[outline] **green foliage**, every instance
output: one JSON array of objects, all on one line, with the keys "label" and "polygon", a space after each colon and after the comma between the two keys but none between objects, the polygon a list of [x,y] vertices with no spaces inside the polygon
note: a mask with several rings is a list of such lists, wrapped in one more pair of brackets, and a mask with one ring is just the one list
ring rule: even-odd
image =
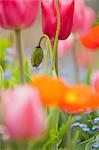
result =
[{"label": "green foliage", "polygon": [[85,82],[86,84],[90,84],[90,77],[92,70],[90,65],[89,65],[86,72],[86,77]]},{"label": "green foliage", "polygon": [[87,140],[80,143],[75,146],[74,150],[93,150],[95,149],[92,149],[92,145],[95,141],[96,143],[96,137],[94,135],[93,137]]},{"label": "green foliage", "polygon": [[[13,87],[18,84],[20,83],[20,79],[19,72],[20,74],[19,69],[19,63],[16,62],[14,65],[13,67],[12,65],[12,68],[11,72],[12,70],[12,75],[10,81],[9,79],[5,79],[4,82],[4,87],[6,88]],[[29,63],[27,59],[25,59],[24,64],[24,70],[25,82],[30,82],[28,81],[32,78],[30,76]]]},{"label": "green foliage", "polygon": [[4,66],[3,60],[6,54],[6,48],[11,47],[12,46],[12,42],[10,38],[0,38],[0,64],[3,68]]}]

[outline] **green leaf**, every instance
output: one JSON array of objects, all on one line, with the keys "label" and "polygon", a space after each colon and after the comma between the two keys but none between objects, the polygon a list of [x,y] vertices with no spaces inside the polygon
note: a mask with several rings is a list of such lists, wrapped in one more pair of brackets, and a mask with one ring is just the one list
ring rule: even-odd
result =
[{"label": "green leaf", "polygon": [[90,65],[89,65],[87,70],[86,73],[86,77],[85,82],[86,84],[90,84],[90,77],[92,70]]},{"label": "green leaf", "polygon": [[74,148],[74,150],[92,150],[90,149],[86,149],[86,145],[87,146],[87,148],[91,145],[87,145],[87,144],[91,142],[91,143],[94,142],[95,142],[95,136],[85,141],[81,142],[81,143],[76,145]]},{"label": "green leaf", "polygon": [[94,138],[93,140],[87,143],[85,147],[85,150],[93,150],[95,149],[92,149],[92,145],[96,140]]}]

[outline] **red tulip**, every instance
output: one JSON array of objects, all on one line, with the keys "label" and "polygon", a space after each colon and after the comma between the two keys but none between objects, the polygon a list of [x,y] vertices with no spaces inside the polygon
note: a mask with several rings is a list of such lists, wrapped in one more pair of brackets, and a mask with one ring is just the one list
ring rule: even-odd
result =
[{"label": "red tulip", "polygon": [[[41,2],[42,8],[42,19],[43,33],[48,35],[51,38],[55,38],[56,31],[57,27],[57,15],[56,11],[55,0],[42,0],[42,4]],[[70,34],[73,22],[74,5],[74,0],[70,0],[66,1],[62,0],[59,0],[59,4],[60,16],[60,20],[61,26],[60,24],[59,40],[63,40],[67,38]]]},{"label": "red tulip", "polygon": [[38,9],[38,5],[39,1],[37,0],[0,0],[0,25],[2,28],[11,29],[18,29],[27,27],[31,25],[35,20],[37,15]]},{"label": "red tulip", "polygon": [[98,49],[99,47],[99,25],[97,25],[97,26],[90,29],[89,32],[88,32],[80,37],[80,41],[82,44],[84,46],[89,49],[93,51]]},{"label": "red tulip", "polygon": [[11,90],[5,91],[5,92],[2,97],[3,105],[3,106],[4,124],[7,129],[8,133],[9,134],[11,138],[18,139],[24,139],[37,138],[41,136],[44,131],[46,127],[46,116],[44,112],[43,108],[40,101],[40,98],[38,90],[33,87],[26,85],[22,86],[19,86]]}]

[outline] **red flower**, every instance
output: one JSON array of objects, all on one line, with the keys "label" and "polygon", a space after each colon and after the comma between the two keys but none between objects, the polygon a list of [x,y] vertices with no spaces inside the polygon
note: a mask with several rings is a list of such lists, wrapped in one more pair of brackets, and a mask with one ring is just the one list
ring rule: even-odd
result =
[{"label": "red flower", "polygon": [[[48,35],[50,38],[54,38],[56,33],[57,25],[57,15],[56,11],[55,0],[42,0],[42,4],[41,2],[42,8],[42,21],[43,33]],[[73,19],[74,7],[74,0],[70,0],[66,1],[62,0],[59,0],[59,4],[60,16],[61,25],[60,27],[59,40],[63,40],[66,39],[69,35],[70,34],[73,23]]]},{"label": "red flower", "polygon": [[95,26],[97,27],[93,27],[89,32],[84,35],[80,37],[80,41],[86,48],[93,49],[99,48],[99,26]]}]

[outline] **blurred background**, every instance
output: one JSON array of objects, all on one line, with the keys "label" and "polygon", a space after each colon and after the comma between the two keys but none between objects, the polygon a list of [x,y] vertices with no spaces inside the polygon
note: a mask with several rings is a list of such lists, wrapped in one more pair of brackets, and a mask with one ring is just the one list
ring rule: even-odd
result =
[{"label": "blurred background", "polygon": [[[59,59],[59,73],[61,77],[65,80],[70,83],[75,82],[74,76],[79,76],[80,83],[81,81],[82,83],[85,79],[85,75],[86,71],[84,70],[87,69],[83,66],[81,66],[83,62],[80,62],[80,66],[77,66],[80,68],[75,68],[74,60],[72,59],[74,59],[72,55],[72,51],[68,51],[68,52],[64,54],[62,58]],[[23,40],[24,44],[25,55],[28,56],[28,60],[30,63],[31,58],[31,54],[33,50],[33,48],[37,46],[38,43],[42,34],[42,27],[41,12],[41,8],[40,10],[39,8],[39,13],[35,23],[34,23],[32,27],[29,28],[22,31],[23,36]],[[97,18],[99,19],[99,0],[86,0],[86,4],[94,9],[96,13]],[[84,52],[84,50],[80,57],[80,59],[84,60],[85,62],[83,63],[88,63],[89,59],[88,57],[90,57],[90,61],[92,59],[97,55],[91,52]],[[0,29],[0,36],[1,40],[3,38],[9,37],[9,35],[13,36],[15,34],[11,34],[14,32],[12,31],[11,31]],[[6,69],[5,75],[9,80],[9,76],[11,79],[11,72],[8,72],[10,71]],[[36,71],[37,74],[39,70],[42,74],[43,68],[42,70],[43,65],[41,64]],[[81,45],[80,47],[78,43],[78,48],[77,55],[79,55],[81,51]],[[5,61],[9,61],[9,59],[6,55],[5,60]],[[35,69],[33,70],[32,65],[31,67],[33,71],[33,73]],[[86,58],[86,53],[89,54],[87,56]],[[9,51],[8,48],[7,50]],[[38,7],[40,8],[40,6]],[[1,42],[2,44],[2,41]],[[10,60],[11,62],[11,59]]]}]

